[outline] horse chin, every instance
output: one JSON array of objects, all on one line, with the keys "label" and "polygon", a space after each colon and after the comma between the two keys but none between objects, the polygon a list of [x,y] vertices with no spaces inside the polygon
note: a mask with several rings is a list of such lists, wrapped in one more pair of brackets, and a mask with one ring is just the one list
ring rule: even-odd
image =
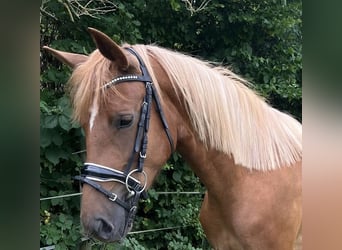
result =
[{"label": "horse chin", "polygon": [[92,237],[102,242],[107,243],[122,243],[125,238],[125,236],[117,235],[113,235],[112,237],[108,238],[104,238],[97,236],[99,235],[95,235]]}]

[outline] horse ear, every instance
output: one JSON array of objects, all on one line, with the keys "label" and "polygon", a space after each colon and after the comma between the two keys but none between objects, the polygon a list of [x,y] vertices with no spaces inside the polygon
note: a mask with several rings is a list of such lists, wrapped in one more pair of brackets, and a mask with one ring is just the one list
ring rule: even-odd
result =
[{"label": "horse ear", "polygon": [[120,46],[118,45],[110,38],[105,34],[93,28],[88,27],[88,30],[90,33],[97,47],[103,56],[110,60],[114,62],[118,65],[120,69],[127,69],[129,64],[126,56]]},{"label": "horse ear", "polygon": [[84,62],[88,59],[88,56],[81,54],[72,53],[61,51],[54,49],[51,48],[47,46],[43,46],[43,49],[47,50],[50,53],[60,61],[66,64],[72,68],[74,68],[80,64]]}]

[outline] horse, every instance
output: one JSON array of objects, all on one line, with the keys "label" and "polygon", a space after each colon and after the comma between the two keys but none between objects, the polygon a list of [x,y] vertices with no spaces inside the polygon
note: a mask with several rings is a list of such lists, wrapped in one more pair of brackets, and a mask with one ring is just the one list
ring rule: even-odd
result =
[{"label": "horse", "polygon": [[93,28],[87,28],[97,48],[89,55],[66,52],[43,46],[54,56],[73,70],[68,83],[68,89],[73,108],[73,119],[79,123],[85,131],[87,156],[81,175],[74,177],[83,184],[80,216],[83,229],[87,235],[105,242],[114,242],[122,240],[132,228],[139,199],[146,197],[146,192],[172,153],[176,151],[183,157],[206,188],[199,219],[210,245],[215,249],[239,249],[288,250],[294,248],[296,238],[300,235],[302,222],[301,173],[302,157],[301,124],[291,116],[274,108],[251,88],[250,83],[228,69],[198,58],[155,45],[129,44],[118,45],[107,35]]}]

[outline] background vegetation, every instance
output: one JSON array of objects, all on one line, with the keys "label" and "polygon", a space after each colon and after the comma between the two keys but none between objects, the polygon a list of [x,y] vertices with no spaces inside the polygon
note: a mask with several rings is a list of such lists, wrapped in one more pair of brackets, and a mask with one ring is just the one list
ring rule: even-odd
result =
[{"label": "background vegetation", "polygon": [[[42,0],[40,17],[41,46],[47,45],[61,50],[89,54],[95,47],[89,35],[86,31],[87,27],[94,27],[109,35],[117,42],[140,43],[154,43],[229,66],[235,72],[252,82],[257,90],[268,99],[273,106],[289,113],[301,120],[302,22],[302,3],[298,0],[289,1],[279,0],[268,1],[256,0],[195,1],[185,0],[143,0],[93,1]],[[202,195],[167,194],[157,193],[161,191],[198,191],[202,193],[204,189],[179,154],[174,154],[149,192],[149,199],[140,203],[140,207],[133,231],[163,228],[174,228],[169,230],[129,235],[121,245],[108,245],[82,238],[79,220],[80,196],[41,201],[40,211],[41,219],[40,246],[56,245],[56,249],[164,249],[209,249],[198,220],[198,213]],[[79,172],[84,158],[84,138],[82,130],[76,125],[72,125],[69,120],[71,112],[69,100],[64,91],[70,70],[42,50],[41,57],[40,145],[41,163],[41,197],[46,197],[79,192],[79,186],[70,179]]]}]

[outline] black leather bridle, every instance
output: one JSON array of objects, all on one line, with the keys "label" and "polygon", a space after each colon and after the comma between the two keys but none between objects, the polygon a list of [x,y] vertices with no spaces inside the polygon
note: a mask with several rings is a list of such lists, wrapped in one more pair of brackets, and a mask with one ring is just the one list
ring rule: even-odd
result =
[{"label": "black leather bridle", "polygon": [[[147,150],[148,142],[148,134],[150,118],[151,114],[152,100],[154,100],[156,105],[156,109],[161,119],[161,121],[171,146],[171,153],[173,152],[174,148],[173,140],[164,114],[162,108],[159,97],[150,75],[140,55],[132,48],[125,48],[131,53],[136,56],[139,62],[142,75],[124,75],[116,77],[102,87],[105,88],[109,88],[110,86],[128,82],[141,82],[145,84],[146,92],[142,106],[133,150],[124,171],[121,171],[97,164],[93,163],[85,163],[80,175],[74,177],[74,179],[87,184],[106,196],[109,200],[116,203],[125,209],[128,213],[128,218],[126,222],[126,227],[125,231],[132,226],[133,221],[137,208],[137,204],[141,196],[143,198],[147,198],[146,192],[147,176],[143,168]],[[99,182],[109,182],[112,181],[118,182],[126,186],[128,194],[125,200],[120,199],[117,194],[111,192],[103,188]],[[141,173],[144,177],[144,184],[132,176],[133,173]],[[135,169],[131,170],[136,156],[138,156],[137,165]]]}]

